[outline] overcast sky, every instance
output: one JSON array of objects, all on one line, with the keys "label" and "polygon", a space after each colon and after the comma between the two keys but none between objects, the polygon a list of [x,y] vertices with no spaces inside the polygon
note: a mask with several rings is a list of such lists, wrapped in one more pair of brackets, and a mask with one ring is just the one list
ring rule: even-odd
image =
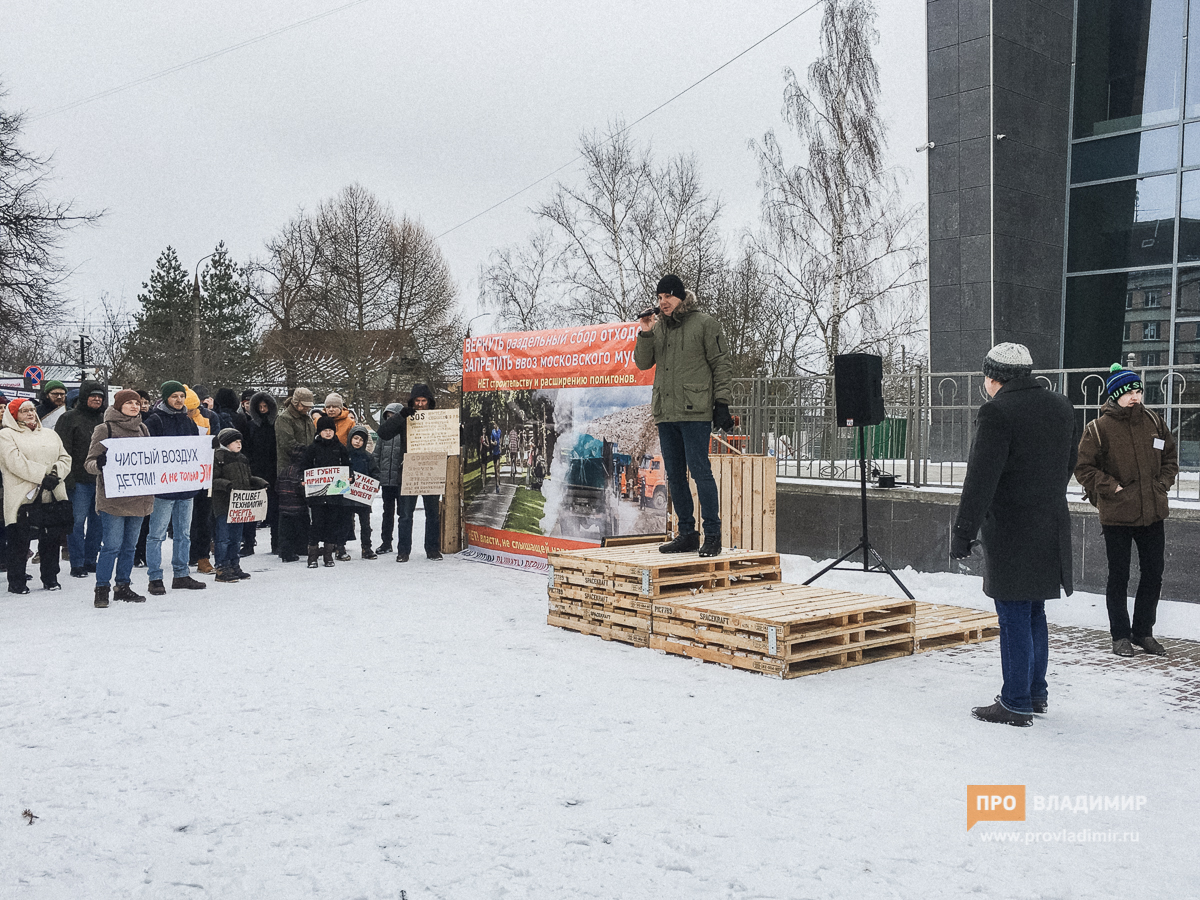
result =
[{"label": "overcast sky", "polygon": [[[172,245],[189,268],[223,238],[240,261],[260,253],[265,240],[295,215],[356,180],[439,235],[574,158],[580,132],[639,117],[783,24],[812,2],[663,2],[600,0],[588,3],[365,0],[318,21],[61,113],[51,110],[347,4],[347,0],[80,3],[76,0],[4,0],[0,63],[6,108],[26,111],[25,149],[54,155],[54,197],[75,198],[80,208],[108,210],[100,225],[68,236],[63,258],[75,270],[65,289],[84,315],[104,292],[136,309],[136,296],[163,247]],[[661,158],[680,152],[695,154],[707,185],[723,199],[726,234],[755,223],[758,210],[757,168],[746,142],[781,128],[782,69],[789,65],[802,74],[816,53],[820,6],[633,130]],[[879,61],[892,164],[906,171],[911,201],[925,202],[925,157],[913,151],[926,140],[924,0],[878,0]],[[522,240],[536,224],[529,208],[549,195],[551,179],[440,241],[470,315],[475,311],[478,268],[493,248]],[[581,174],[573,166],[555,177],[570,182]]]}]

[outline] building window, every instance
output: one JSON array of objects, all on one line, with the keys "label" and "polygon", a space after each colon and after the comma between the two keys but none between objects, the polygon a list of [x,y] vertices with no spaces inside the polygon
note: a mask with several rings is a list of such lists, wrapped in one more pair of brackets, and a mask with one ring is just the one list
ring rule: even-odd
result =
[{"label": "building window", "polygon": [[1159,332],[1159,322],[1155,321],[1151,321],[1142,323],[1142,341],[1156,341],[1160,339]]},{"label": "building window", "polygon": [[1156,366],[1160,365],[1160,361],[1161,351],[1144,351],[1141,355],[1141,364],[1144,366]]},{"label": "building window", "polygon": [[1068,272],[1078,272],[1128,268],[1172,263],[1178,176],[1171,174],[1075,188],[1070,192],[1070,215],[1068,231]]},{"label": "building window", "polygon": [[1133,323],[1126,321],[1123,328],[1123,341],[1127,343],[1132,341],[1132,325]]},{"label": "building window", "polygon": [[1143,308],[1157,308],[1161,307],[1161,300],[1159,291],[1155,290],[1149,290],[1144,293]]},{"label": "building window", "polygon": [[1179,127],[1172,127],[1077,143],[1072,148],[1071,183],[1081,183],[1136,175],[1158,171],[1173,170],[1177,167]]}]

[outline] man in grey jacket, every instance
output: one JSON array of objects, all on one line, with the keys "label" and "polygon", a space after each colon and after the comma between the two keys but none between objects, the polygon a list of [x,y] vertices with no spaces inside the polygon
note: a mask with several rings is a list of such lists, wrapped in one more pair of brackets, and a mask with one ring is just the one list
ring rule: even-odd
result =
[{"label": "man in grey jacket", "polygon": [[[696,296],[677,275],[667,274],[657,285],[659,315],[648,314],[640,319],[641,329],[635,345],[634,362],[640,370],[655,368],[651,410],[658,431],[669,491],[678,517],[678,533],[674,540],[658,548],[665,553],[700,551],[702,558],[721,553],[721,528],[718,491],[707,455],[712,427],[731,431],[735,424],[729,413],[732,384],[728,347],[719,322],[696,308]],[[689,473],[696,482],[703,520],[704,542],[702,547],[696,527],[694,506],[688,482]]]}]

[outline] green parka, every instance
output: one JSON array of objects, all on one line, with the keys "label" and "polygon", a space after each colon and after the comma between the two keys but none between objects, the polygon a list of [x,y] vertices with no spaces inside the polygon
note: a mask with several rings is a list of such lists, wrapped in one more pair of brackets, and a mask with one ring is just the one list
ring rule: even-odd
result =
[{"label": "green parka", "polygon": [[1168,492],[1179,471],[1176,443],[1172,434],[1160,417],[1140,404],[1124,407],[1109,399],[1102,409],[1100,418],[1088,424],[1080,443],[1075,476],[1097,507],[1101,524],[1145,527],[1169,516]]},{"label": "green parka", "polygon": [[315,422],[307,413],[299,412],[289,398],[275,420],[275,435],[277,450],[277,474],[281,475],[288,467],[292,449],[296,447],[306,447],[312,443],[316,435]]},{"label": "green parka", "polygon": [[639,331],[634,352],[634,362],[640,370],[655,368],[652,402],[653,422],[711,421],[715,402],[730,404],[732,400],[731,370],[727,343],[720,325],[714,318],[694,308],[694,295],[689,290],[687,299],[680,303],[672,315],[661,315],[650,332]]}]

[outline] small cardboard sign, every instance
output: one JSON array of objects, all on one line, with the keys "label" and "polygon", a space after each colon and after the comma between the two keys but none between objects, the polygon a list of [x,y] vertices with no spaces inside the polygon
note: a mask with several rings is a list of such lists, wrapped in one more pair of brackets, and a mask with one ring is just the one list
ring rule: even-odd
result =
[{"label": "small cardboard sign", "polygon": [[441,495],[444,491],[446,482],[447,455],[443,453],[418,453],[408,452],[404,457],[400,495],[407,496]]},{"label": "small cardboard sign", "polygon": [[328,467],[312,468],[305,471],[304,485],[306,497],[321,496],[338,496],[345,495],[350,491],[349,466],[339,466],[337,467]]},{"label": "small cardboard sign", "polygon": [[267,489],[231,490],[227,521],[232,524],[264,521],[267,514],[268,504]]},{"label": "small cardboard sign", "polygon": [[413,453],[439,453],[445,456],[460,454],[459,409],[448,409],[446,410],[413,410],[407,426],[407,449]]},{"label": "small cardboard sign", "polygon": [[355,475],[354,480],[346,496],[352,502],[363,505],[371,506],[374,500],[381,492],[381,481],[364,474],[359,473]]}]

